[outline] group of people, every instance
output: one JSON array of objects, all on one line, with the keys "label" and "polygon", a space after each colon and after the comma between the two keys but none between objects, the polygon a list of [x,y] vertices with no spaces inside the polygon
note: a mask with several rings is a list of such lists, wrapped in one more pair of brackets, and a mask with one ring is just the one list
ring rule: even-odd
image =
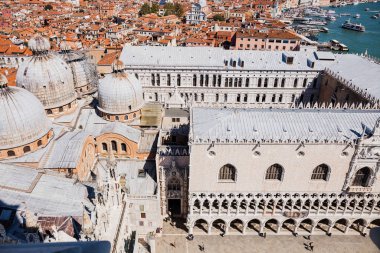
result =
[{"label": "group of people", "polygon": [[309,240],[309,242],[305,243],[304,244],[306,249],[312,252],[313,252],[314,248],[314,244],[313,241],[310,241],[311,240],[311,236],[310,235],[308,236],[303,237],[308,240]]}]

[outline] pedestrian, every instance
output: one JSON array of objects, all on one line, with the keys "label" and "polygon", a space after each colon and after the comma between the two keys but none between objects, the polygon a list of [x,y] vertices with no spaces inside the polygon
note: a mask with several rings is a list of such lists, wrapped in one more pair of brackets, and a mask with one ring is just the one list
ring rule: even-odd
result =
[{"label": "pedestrian", "polygon": [[314,246],[312,245],[310,245],[310,251],[313,252]]}]

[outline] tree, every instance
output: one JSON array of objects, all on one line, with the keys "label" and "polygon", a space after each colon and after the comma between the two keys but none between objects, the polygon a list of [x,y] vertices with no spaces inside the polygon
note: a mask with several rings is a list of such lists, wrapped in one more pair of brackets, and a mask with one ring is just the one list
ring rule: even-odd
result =
[{"label": "tree", "polygon": [[141,8],[139,12],[140,17],[141,16],[151,13],[151,8],[148,3],[144,3]]},{"label": "tree", "polygon": [[213,20],[216,21],[225,21],[225,20],[224,16],[220,14],[217,14],[213,16]]},{"label": "tree", "polygon": [[153,3],[150,10],[150,13],[158,13],[159,9],[159,5],[157,3]]},{"label": "tree", "polygon": [[53,8],[54,7],[50,4],[47,4],[44,8],[45,11],[52,10]]},{"label": "tree", "polygon": [[164,6],[165,12],[165,16],[170,15],[177,15],[175,16],[179,17],[183,16],[184,13],[182,5],[178,3],[172,4],[174,3],[166,3]]},{"label": "tree", "polygon": [[165,15],[166,16],[175,14],[174,13],[174,5],[171,3],[166,3],[164,6],[165,12],[164,16]]},{"label": "tree", "polygon": [[182,17],[184,15],[184,11],[182,5],[178,3],[175,3],[174,6],[174,11],[176,16],[178,17]]}]

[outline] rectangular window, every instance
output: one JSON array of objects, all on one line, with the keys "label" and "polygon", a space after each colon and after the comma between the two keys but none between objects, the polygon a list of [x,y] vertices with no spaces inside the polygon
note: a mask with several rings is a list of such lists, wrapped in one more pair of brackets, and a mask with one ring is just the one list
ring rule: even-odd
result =
[{"label": "rectangular window", "polygon": [[170,74],[167,74],[167,86],[171,86],[171,78]]},{"label": "rectangular window", "polygon": [[146,176],[146,173],[144,169],[139,169],[138,172],[138,177],[143,178],[147,177]]},{"label": "rectangular window", "polygon": [[177,74],[177,86],[181,86],[181,78],[180,74]]}]

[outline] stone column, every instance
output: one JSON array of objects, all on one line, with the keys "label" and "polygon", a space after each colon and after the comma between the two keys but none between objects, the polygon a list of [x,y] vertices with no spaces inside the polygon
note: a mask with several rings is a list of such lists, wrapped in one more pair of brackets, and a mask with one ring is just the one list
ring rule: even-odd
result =
[{"label": "stone column", "polygon": [[193,226],[189,226],[188,230],[189,228],[189,234],[193,234]]},{"label": "stone column", "polygon": [[348,202],[346,202],[346,204],[344,208],[343,214],[344,216],[346,212],[348,207]]},{"label": "stone column", "polygon": [[276,232],[278,235],[279,231],[280,233],[281,227],[280,223],[277,223],[277,228]]},{"label": "stone column", "polygon": [[208,225],[208,235],[210,235],[211,234],[212,224],[213,223],[209,224]]},{"label": "stone column", "polygon": [[244,236],[246,234],[246,230],[248,222],[244,224],[243,225],[243,231],[242,232]]},{"label": "stone column", "polygon": [[373,204],[370,211],[370,215],[372,215],[373,212],[375,207],[376,207],[376,202],[374,201],[373,200]]},{"label": "stone column", "polygon": [[330,234],[333,227],[334,226],[330,225],[329,226],[327,233],[328,234]]},{"label": "stone column", "polygon": [[228,235],[229,233],[229,224],[226,223],[225,226],[225,235]]}]

